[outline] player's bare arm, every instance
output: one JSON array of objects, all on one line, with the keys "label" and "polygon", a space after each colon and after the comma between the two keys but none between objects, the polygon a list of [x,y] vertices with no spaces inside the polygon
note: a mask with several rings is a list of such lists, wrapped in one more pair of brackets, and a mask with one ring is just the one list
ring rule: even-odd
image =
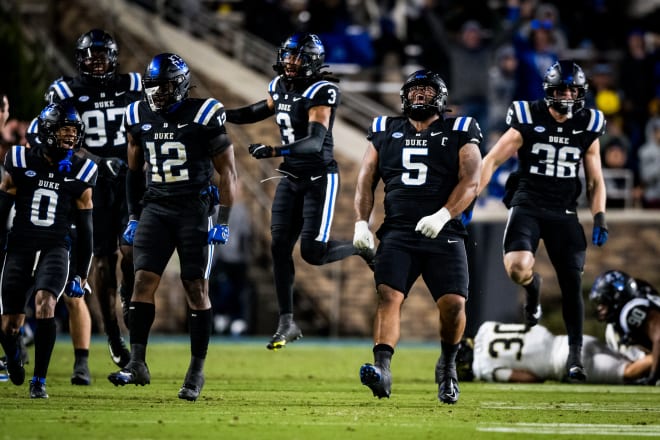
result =
[{"label": "player's bare arm", "polygon": [[358,176],[354,201],[354,208],[356,216],[356,222],[361,220],[368,221],[371,212],[374,204],[374,190],[378,182],[378,153],[372,143],[369,143],[362,161]]},{"label": "player's bare arm", "polygon": [[220,204],[224,206],[231,207],[235,198],[237,183],[237,175],[235,163],[234,149],[233,145],[229,145],[223,152],[213,156],[212,161],[215,169],[218,175],[218,182],[217,186],[219,190],[220,200]]},{"label": "player's bare arm", "polygon": [[483,159],[482,164],[480,182],[477,191],[479,195],[490,181],[496,169],[516,153],[519,148],[523,145],[523,139],[521,133],[517,130],[513,128],[509,128],[498,140],[496,143]]},{"label": "player's bare arm", "polygon": [[592,215],[601,212],[605,212],[606,204],[606,190],[601,165],[600,146],[600,142],[597,138],[590,146],[585,153],[584,160],[584,168],[586,179],[586,187],[590,202]]},{"label": "player's bare arm", "polygon": [[468,143],[459,150],[459,179],[456,186],[450,195],[445,205],[452,217],[458,215],[466,209],[478,195],[478,187],[480,180],[482,164],[481,156],[479,148],[476,144]]}]

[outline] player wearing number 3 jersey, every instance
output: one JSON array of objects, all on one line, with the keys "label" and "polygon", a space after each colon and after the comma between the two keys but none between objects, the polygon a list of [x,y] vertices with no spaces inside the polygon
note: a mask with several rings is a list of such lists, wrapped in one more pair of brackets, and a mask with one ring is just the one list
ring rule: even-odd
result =
[{"label": "player wearing number 3 jersey", "polygon": [[497,167],[517,153],[520,169],[508,179],[504,202],[510,209],[504,239],[504,265],[509,278],[526,289],[525,322],[528,326],[536,325],[541,317],[539,298],[541,280],[539,274],[534,272],[535,255],[541,238],[556,272],[562,296],[562,311],[570,348],[566,362],[567,374],[571,381],[582,382],[587,378],[581,358],[584,306],[581,287],[586,248],[585,234],[576,214],[577,199],[581,192],[579,168],[583,162],[586,179],[586,189],[594,219],[592,243],[600,247],[607,241],[608,233],[604,215],[606,194],[601,167],[599,136],[604,133],[605,121],[601,111],[584,108],[587,81],[583,70],[572,61],[559,61],[549,68],[544,78],[545,99],[532,102],[522,101],[513,102],[505,119],[510,127],[497,142],[484,159],[479,191],[486,187]]}]

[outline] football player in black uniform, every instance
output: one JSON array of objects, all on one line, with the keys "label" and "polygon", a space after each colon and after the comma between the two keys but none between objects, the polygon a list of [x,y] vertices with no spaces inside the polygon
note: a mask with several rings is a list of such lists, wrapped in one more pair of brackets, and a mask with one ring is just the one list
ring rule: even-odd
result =
[{"label": "football player in black uniform", "polygon": [[[75,52],[76,64],[79,75],[74,78],[64,78],[54,81],[46,97],[52,102],[69,102],[78,110],[86,126],[83,147],[99,165],[99,178],[94,193],[94,270],[91,275],[90,283],[99,300],[105,331],[108,337],[109,349],[112,361],[122,368],[129,361],[129,354],[121,335],[116,312],[117,288],[116,269],[118,261],[118,246],[122,254],[120,267],[122,275],[119,291],[125,318],[132,291],[134,276],[131,247],[120,237],[128,219],[126,204],[125,169],[127,139],[123,122],[126,105],[141,98],[142,86],[140,73],[118,73],[118,47],[112,36],[100,29],[92,29],[79,37]],[[89,336],[81,335],[73,328],[72,333],[77,354],[84,353],[84,349],[89,347]],[[86,321],[87,334],[91,331],[91,324],[87,316]],[[76,344],[76,337],[83,346]]]},{"label": "football player in black uniform", "polygon": [[[236,188],[236,174],[233,146],[226,132],[224,106],[214,98],[200,99],[188,98],[190,83],[190,71],[183,59],[176,54],[162,53],[152,59],[143,77],[146,100],[134,102],[126,109],[126,125],[129,139],[127,185],[130,220],[123,237],[134,246],[135,284],[129,314],[131,361],[118,372],[110,374],[109,380],[116,385],[136,384],[145,385],[151,381],[145,358],[149,332],[155,317],[154,298],[163,272],[175,249],[179,255],[182,281],[187,295],[191,348],[191,361],[178,397],[192,402],[198,398],[204,383],[203,369],[212,327],[212,312],[208,292],[208,283],[214,244],[224,244],[229,237],[228,219]],[[211,211],[219,199],[217,225],[212,227]],[[215,168],[218,174],[217,186],[211,186]],[[146,163],[146,191],[144,169]]]},{"label": "football player in black uniform", "polygon": [[[340,90],[327,72],[320,71],[324,67],[325,51],[321,40],[314,34],[296,33],[288,38],[279,49],[274,67],[277,75],[268,85],[268,98],[246,107],[227,111],[227,121],[240,124],[256,122],[274,115],[280,130],[282,145],[274,147],[262,144],[250,144],[249,153],[257,159],[280,157],[284,158],[278,170],[284,177],[278,185],[272,206],[271,227],[272,240],[271,245],[275,286],[279,309],[279,326],[266,347],[271,350],[277,350],[302,337],[302,332],[293,319],[293,286],[295,270],[292,255],[294,246],[299,237],[302,258],[311,265],[321,265],[336,261],[358,253],[350,241],[336,241],[329,238],[339,184],[339,170],[333,155],[332,127],[340,100]],[[369,264],[373,258],[373,252],[369,249],[360,254]]]},{"label": "football player in black uniform", "polygon": [[367,134],[369,142],[359,173],[354,203],[356,215],[354,245],[360,249],[372,248],[375,241],[367,223],[374,205],[374,189],[382,178],[385,191],[385,218],[377,233],[380,243],[376,254],[375,279],[379,300],[374,323],[373,348],[374,364],[366,363],[360,369],[360,379],[378,398],[389,397],[392,383],[390,362],[400,335],[400,318],[401,308],[414,282],[421,274],[439,310],[441,352],[435,371],[439,400],[452,405],[458,401],[459,393],[455,359],[466,324],[465,303],[468,293],[468,267],[464,242],[467,232],[461,220],[462,214],[475,198],[480,175],[481,161],[479,146],[482,140],[481,130],[476,120],[470,117],[445,118],[448,90],[440,76],[429,70],[419,70],[408,77],[400,90],[403,116],[393,117],[380,116],[375,118]]},{"label": "football player in black uniform", "polygon": [[646,281],[634,278],[622,271],[610,270],[598,276],[594,282],[590,294],[590,299],[597,307],[598,320],[613,324],[615,332],[622,344],[640,346],[644,351],[651,354],[652,361],[650,373],[641,383],[655,386],[660,384],[660,294]]},{"label": "football player in black uniform", "polygon": [[[25,373],[20,356],[16,356],[19,330],[25,319],[25,306],[30,294],[35,293],[36,318],[34,375],[30,383],[30,398],[47,398],[45,384],[48,367],[56,336],[54,313],[57,300],[63,292],[72,297],[82,297],[92,254],[92,188],[97,178],[97,166],[91,159],[83,159],[73,154],[74,148],[82,141],[84,126],[79,115],[73,107],[65,104],[49,104],[39,115],[39,133],[42,143],[40,147],[13,146],[5,158],[6,173],[0,185],[0,224],[2,236],[6,233],[4,229],[11,207],[15,205],[16,214],[7,240],[7,253],[2,274],[1,308],[4,334],[2,345],[8,356],[8,370],[13,384],[20,385],[24,381]],[[67,275],[69,271],[70,233],[72,218],[76,218],[77,231],[76,252],[78,256],[74,279],[67,283]]]},{"label": "football player in black uniform", "polygon": [[545,98],[534,102],[514,101],[508,111],[506,121],[510,128],[503,134],[483,160],[483,168],[479,190],[485,188],[497,168],[517,152],[519,163],[518,171],[509,178],[504,202],[510,209],[504,240],[504,266],[509,277],[526,290],[525,319],[527,325],[532,326],[537,324],[542,314],[539,301],[541,278],[534,270],[535,256],[541,238],[555,269],[562,294],[562,310],[570,347],[567,363],[567,379],[572,382],[585,382],[586,376],[581,359],[584,310],[581,286],[586,249],[585,235],[576,213],[577,199],[581,192],[579,166],[583,161],[587,188],[594,220],[592,243],[597,246],[604,245],[608,237],[605,215],[606,192],[601,167],[599,136],[603,135],[606,122],[601,111],[584,108],[587,80],[582,69],[572,61],[562,60],[551,66],[546,72],[543,84]]}]

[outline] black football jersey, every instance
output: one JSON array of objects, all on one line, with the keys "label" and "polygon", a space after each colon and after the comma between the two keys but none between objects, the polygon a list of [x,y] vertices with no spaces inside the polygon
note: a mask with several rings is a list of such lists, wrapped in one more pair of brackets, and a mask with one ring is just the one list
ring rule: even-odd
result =
[{"label": "black football jersey", "polygon": [[57,80],[51,85],[47,96],[50,102],[59,102],[66,101],[73,105],[79,113],[85,125],[85,136],[84,147],[94,154],[103,157],[117,157],[126,160],[127,141],[123,121],[126,105],[142,98],[142,89],[141,74],[134,72],[122,74],[117,74],[102,87],[80,77],[72,78],[64,78]]},{"label": "black football jersey", "polygon": [[15,208],[16,212],[10,234],[10,241],[48,245],[58,245],[64,243],[71,227],[73,214],[77,208],[75,203],[86,189],[95,185],[97,176],[97,165],[90,159],[84,159],[74,155],[71,159],[72,163],[71,172],[59,172],[57,163],[51,164],[43,157],[43,148],[27,148],[23,146],[12,146],[5,158],[5,169],[11,176],[16,189]]},{"label": "black football jersey", "polygon": [[577,199],[581,192],[581,184],[579,176],[579,168],[585,153],[591,144],[604,133],[606,122],[603,114],[600,110],[584,109],[574,114],[572,118],[560,123],[553,118],[543,100],[533,101],[514,101],[508,111],[506,119],[507,124],[520,132],[523,138],[523,144],[518,150],[518,167],[520,179],[510,206],[520,205],[557,210],[574,210],[577,205]]},{"label": "black football jersey", "polygon": [[224,107],[220,102],[212,98],[204,99],[191,99],[183,100],[176,109],[166,116],[153,112],[146,101],[138,101],[130,104],[126,110],[126,126],[134,141],[142,147],[147,168],[147,189],[145,195],[146,201],[167,197],[187,196],[193,194],[198,194],[201,189],[208,186],[213,173],[212,157],[223,152],[227,148],[225,123],[226,117]]},{"label": "black football jersey", "polygon": [[296,171],[306,173],[317,170],[324,170],[334,159],[332,130],[337,108],[339,104],[341,95],[340,90],[336,84],[324,80],[318,81],[301,91],[288,91],[280,76],[276,76],[269,84],[268,91],[275,105],[275,118],[280,130],[282,144],[286,145],[308,136],[308,113],[310,108],[316,106],[328,106],[332,108],[330,123],[323,144],[321,152],[300,157],[285,156],[282,168],[296,175]]},{"label": "black football jersey", "polygon": [[[482,140],[481,130],[476,120],[470,117],[461,117],[436,120],[425,130],[418,133],[406,117],[393,117],[379,116],[374,119],[368,131],[367,139],[371,141],[379,155],[378,172],[385,185],[385,213],[384,226],[397,229],[413,230],[421,218],[434,213],[443,207],[459,180],[459,150],[467,143],[479,145]],[[450,232],[465,233],[465,229],[460,221],[450,221],[443,230]]]},{"label": "black football jersey", "polygon": [[634,298],[627,302],[621,309],[618,320],[615,324],[615,328],[624,343],[628,345],[640,345],[652,351],[652,343],[644,329],[649,310],[653,308],[660,311],[660,296],[651,293],[647,293],[640,297]]}]

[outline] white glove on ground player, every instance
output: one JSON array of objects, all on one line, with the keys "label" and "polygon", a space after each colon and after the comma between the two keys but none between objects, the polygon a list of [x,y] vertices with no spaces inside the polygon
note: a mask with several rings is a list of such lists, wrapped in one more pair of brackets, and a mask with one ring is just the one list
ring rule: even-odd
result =
[{"label": "white glove on ground player", "polygon": [[438,211],[431,215],[423,217],[417,224],[415,230],[421,232],[425,236],[432,239],[436,238],[439,233],[447,222],[451,219],[451,215],[447,208],[443,207]]},{"label": "white glove on ground player", "polygon": [[353,244],[356,248],[361,250],[366,249],[375,249],[375,245],[374,238],[372,233],[369,229],[367,221],[362,220],[355,223],[354,236],[353,240]]}]

